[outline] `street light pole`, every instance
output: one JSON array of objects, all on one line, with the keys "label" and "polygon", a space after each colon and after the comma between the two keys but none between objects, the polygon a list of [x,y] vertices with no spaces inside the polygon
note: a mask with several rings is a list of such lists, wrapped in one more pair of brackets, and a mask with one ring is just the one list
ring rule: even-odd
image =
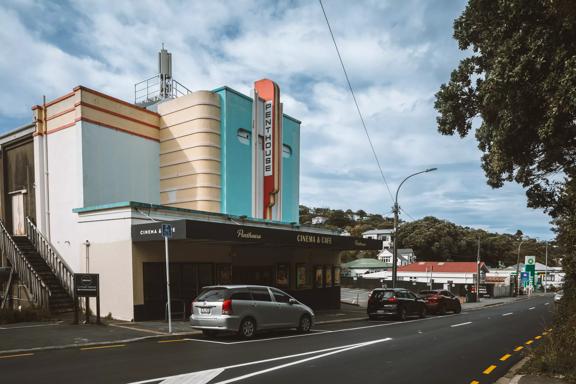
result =
[{"label": "street light pole", "polygon": [[394,218],[394,231],[393,248],[392,283],[392,287],[396,289],[397,277],[397,233],[398,229],[399,213],[398,196],[400,189],[404,183],[410,178],[419,174],[426,173],[437,170],[437,168],[430,168],[423,171],[417,172],[406,177],[400,184],[397,189],[393,208]]},{"label": "street light pole", "polygon": [[521,246],[524,241],[525,240],[521,240],[518,247],[517,260],[516,279],[516,296],[519,296],[519,292],[520,278],[519,273],[520,265],[519,267],[520,259],[520,252]]}]

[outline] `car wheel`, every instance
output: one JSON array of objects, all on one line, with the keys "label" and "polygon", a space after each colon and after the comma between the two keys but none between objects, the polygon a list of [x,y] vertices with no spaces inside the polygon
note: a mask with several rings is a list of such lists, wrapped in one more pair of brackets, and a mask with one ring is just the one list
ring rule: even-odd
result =
[{"label": "car wheel", "polygon": [[461,313],[462,307],[461,309],[461,305],[462,304],[458,303],[457,302],[456,307],[454,311],[454,313],[459,314],[457,313]]},{"label": "car wheel", "polygon": [[405,321],[407,317],[406,307],[402,307],[399,309],[398,316],[400,321]]},{"label": "car wheel", "polygon": [[427,313],[427,310],[425,305],[422,305],[419,315],[420,318],[425,318]]},{"label": "car wheel", "polygon": [[302,333],[306,333],[310,332],[312,326],[312,322],[310,316],[308,315],[303,315],[300,319],[298,328],[298,332]]},{"label": "car wheel", "polygon": [[253,338],[255,336],[256,332],[256,325],[255,321],[251,318],[247,318],[242,321],[240,325],[239,334],[242,338],[247,339]]},{"label": "car wheel", "polygon": [[440,315],[445,315],[446,313],[446,309],[444,304],[441,304],[438,308],[437,313]]},{"label": "car wheel", "polygon": [[218,331],[212,330],[202,330],[203,335],[209,338],[212,338],[216,336],[217,332]]}]

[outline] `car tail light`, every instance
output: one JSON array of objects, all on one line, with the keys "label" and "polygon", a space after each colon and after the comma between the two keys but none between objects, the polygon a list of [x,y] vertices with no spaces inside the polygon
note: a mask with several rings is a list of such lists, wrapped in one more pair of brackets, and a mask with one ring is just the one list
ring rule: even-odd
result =
[{"label": "car tail light", "polygon": [[390,303],[396,303],[398,301],[396,297],[391,297],[386,300]]},{"label": "car tail light", "polygon": [[438,301],[439,297],[438,299],[438,296],[430,296],[428,299],[429,301],[434,302]]},{"label": "car tail light", "polygon": [[222,304],[222,314],[225,315],[231,315],[232,313],[232,300],[230,299],[226,299],[228,300],[224,300]]}]

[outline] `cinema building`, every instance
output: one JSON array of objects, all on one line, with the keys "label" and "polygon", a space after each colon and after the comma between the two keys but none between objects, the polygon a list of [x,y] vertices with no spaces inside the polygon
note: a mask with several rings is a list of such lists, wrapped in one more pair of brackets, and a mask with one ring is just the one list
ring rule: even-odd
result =
[{"label": "cinema building", "polygon": [[206,91],[190,91],[172,79],[170,55],[162,49],[158,75],[135,86],[135,103],[130,103],[82,86],[58,98],[33,106],[33,123],[0,136],[1,172],[0,201],[2,264],[12,276],[1,283],[7,299],[17,298],[54,311],[70,310],[73,288],[72,273],[99,273],[102,314],[125,320],[161,319],[165,317],[166,289],[164,241],[160,229],[162,223],[171,222],[173,230],[169,245],[172,307],[189,310],[189,303],[204,285],[242,283],[272,285],[282,288],[314,308],[338,308],[340,304],[340,251],[381,249],[381,241],[341,236],[324,229],[299,226],[300,121],[283,113],[278,85],[267,79],[255,81],[252,98],[227,87]]}]

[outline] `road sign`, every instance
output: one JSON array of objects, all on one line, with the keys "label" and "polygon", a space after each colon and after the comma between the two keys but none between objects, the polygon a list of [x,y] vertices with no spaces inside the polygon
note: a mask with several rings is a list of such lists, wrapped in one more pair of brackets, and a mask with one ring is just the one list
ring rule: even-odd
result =
[{"label": "road sign", "polygon": [[535,266],[536,262],[536,257],[534,256],[525,256],[525,262],[526,266]]},{"label": "road sign", "polygon": [[162,236],[166,238],[172,238],[172,225],[168,224],[162,224]]},{"label": "road sign", "polygon": [[[98,324],[100,324],[100,306],[99,283],[99,274],[89,273],[76,273],[74,276],[74,302],[75,316],[74,323],[78,324],[79,317],[78,308],[78,297],[96,297],[97,317],[96,319]],[[86,323],[89,323],[89,317],[88,300],[87,298],[86,311]]]}]

